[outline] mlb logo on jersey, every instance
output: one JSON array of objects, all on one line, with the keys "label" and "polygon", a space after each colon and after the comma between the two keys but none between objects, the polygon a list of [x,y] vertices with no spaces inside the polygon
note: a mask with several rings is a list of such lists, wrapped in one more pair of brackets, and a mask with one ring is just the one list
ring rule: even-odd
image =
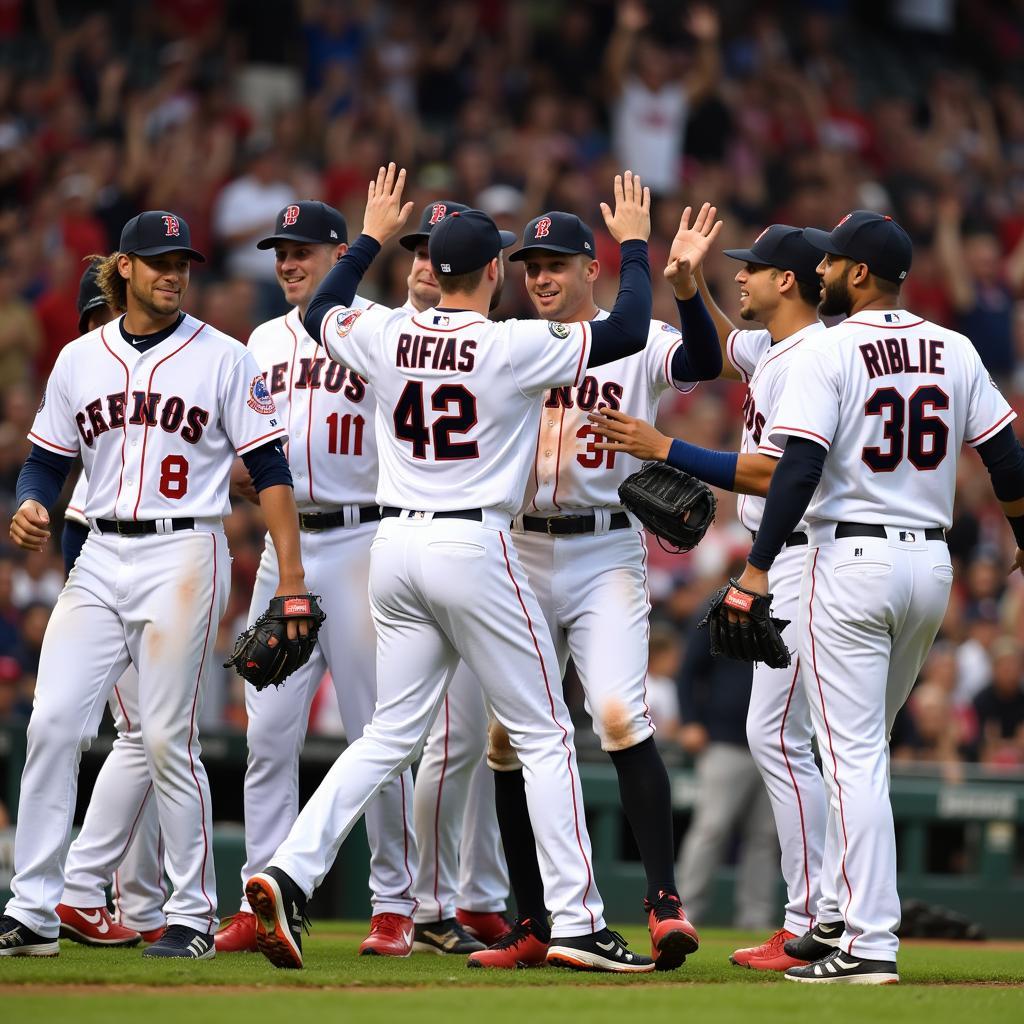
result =
[{"label": "mlb logo on jersey", "polygon": [[362,311],[358,309],[350,309],[338,313],[336,319],[336,331],[339,337],[346,337],[351,331]]},{"label": "mlb logo on jersey", "polygon": [[429,222],[430,225],[434,225],[440,221],[447,213],[447,205],[440,203],[434,203],[431,209],[431,214]]},{"label": "mlb logo on jersey", "polygon": [[283,213],[282,223],[284,227],[289,227],[294,225],[299,218],[300,210],[299,206],[293,204],[288,206]]},{"label": "mlb logo on jersey", "polygon": [[551,219],[548,217],[543,217],[537,221],[534,238],[537,239],[548,236],[551,226]]},{"label": "mlb logo on jersey", "polygon": [[165,235],[168,237],[180,237],[180,223],[177,217],[169,214],[165,214],[161,217],[165,227]]},{"label": "mlb logo on jersey", "polygon": [[265,380],[262,375],[258,375],[252,381],[249,388],[250,394],[247,405],[256,412],[265,415],[272,415],[276,410],[274,402],[266,386]]},{"label": "mlb logo on jersey", "polygon": [[433,326],[449,327],[450,322],[450,318],[445,315],[434,315],[432,319]]},{"label": "mlb logo on jersey", "polygon": [[895,313],[885,313],[883,317],[886,323],[900,323],[900,318],[899,314]]}]

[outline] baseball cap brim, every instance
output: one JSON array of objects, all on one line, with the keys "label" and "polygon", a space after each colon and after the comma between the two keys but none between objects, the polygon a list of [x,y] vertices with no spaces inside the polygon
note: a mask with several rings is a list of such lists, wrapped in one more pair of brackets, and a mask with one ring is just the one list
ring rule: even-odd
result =
[{"label": "baseball cap brim", "polygon": [[197,262],[207,262],[202,253],[194,249],[177,245],[164,245],[160,246],[153,246],[140,249],[133,249],[128,255],[153,256],[174,252],[184,252],[193,260]]},{"label": "baseball cap brim", "polygon": [[843,256],[848,255],[835,242],[831,233],[820,229],[810,228],[804,228],[802,233],[805,240],[811,245],[825,253]]},{"label": "baseball cap brim", "polygon": [[532,252],[551,252],[576,255],[588,255],[595,258],[593,253],[588,253],[584,250],[565,246],[553,245],[535,245],[525,246],[517,250],[509,256],[509,261],[521,261],[526,259],[528,254]]},{"label": "baseball cap brim", "polygon": [[767,266],[772,264],[766,263],[763,257],[758,255],[751,249],[729,249],[722,251],[724,255],[730,258],[757,265],[762,265]]},{"label": "baseball cap brim", "polygon": [[305,235],[289,233],[282,233],[263,239],[256,243],[256,248],[263,250],[269,249],[275,247],[278,242],[287,241],[304,242],[310,244],[317,244],[334,245],[345,244],[342,239],[334,240],[326,240]]},{"label": "baseball cap brim", "polygon": [[89,313],[93,310],[106,305],[106,300],[101,296],[96,296],[85,305],[80,312],[78,325],[79,333],[85,333]]},{"label": "baseball cap brim", "polygon": [[501,242],[501,249],[504,250],[515,244],[518,239],[517,235],[508,231],[499,229],[499,234]]},{"label": "baseball cap brim", "polygon": [[399,237],[399,244],[408,251],[414,251],[419,244],[427,242],[429,238],[429,233],[425,232],[416,232]]}]

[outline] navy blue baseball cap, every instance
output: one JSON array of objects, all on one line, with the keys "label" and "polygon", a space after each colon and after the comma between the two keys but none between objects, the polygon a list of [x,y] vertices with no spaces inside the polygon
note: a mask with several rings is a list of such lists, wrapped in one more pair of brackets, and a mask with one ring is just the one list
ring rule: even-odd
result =
[{"label": "navy blue baseball cap", "polygon": [[806,239],[802,229],[786,224],[774,224],[764,230],[749,248],[722,250],[725,256],[752,264],[767,266],[785,271],[791,271],[798,280],[807,284],[820,285],[820,279],[816,269],[824,254],[824,250],[817,248]]},{"label": "navy blue baseball cap", "polygon": [[190,228],[185,220],[170,212],[157,210],[143,212],[127,222],[122,230],[119,245],[119,252],[144,256],[152,256],[179,251],[187,253],[192,260],[205,263],[205,257],[191,246]]},{"label": "navy blue baseball cap", "polygon": [[77,303],[77,309],[79,316],[78,328],[81,333],[85,332],[89,313],[93,310],[108,304],[98,284],[98,273],[100,262],[95,259],[85,270],[80,280]]},{"label": "navy blue baseball cap", "polygon": [[276,218],[274,234],[257,242],[257,249],[271,249],[280,241],[290,241],[337,245],[348,241],[347,224],[342,214],[336,209],[320,201],[305,200],[288,205],[279,212]]},{"label": "navy blue baseball cap", "polygon": [[516,242],[516,236],[511,232],[499,230],[493,220],[483,211],[468,209],[447,214],[434,225],[429,235],[428,248],[431,264],[435,270],[443,274],[457,275],[471,272],[485,266],[503,250]]},{"label": "navy blue baseball cap", "polygon": [[911,239],[903,228],[890,217],[867,210],[856,210],[844,216],[831,232],[810,228],[804,229],[804,237],[813,245],[828,253],[841,256],[866,264],[873,275],[898,284],[905,279],[911,267],[913,249]]},{"label": "navy blue baseball cap", "polygon": [[594,258],[596,253],[593,231],[577,216],[566,212],[552,211],[535,218],[529,222],[524,230],[522,246],[509,257],[510,261],[524,261],[530,252],[538,250],[570,254],[584,254]]},{"label": "navy blue baseball cap", "polygon": [[454,212],[464,212],[471,208],[466,205],[442,199],[427,204],[421,213],[419,225],[416,231],[400,237],[399,244],[410,251],[414,251],[417,246],[428,239],[434,226],[447,215]]}]

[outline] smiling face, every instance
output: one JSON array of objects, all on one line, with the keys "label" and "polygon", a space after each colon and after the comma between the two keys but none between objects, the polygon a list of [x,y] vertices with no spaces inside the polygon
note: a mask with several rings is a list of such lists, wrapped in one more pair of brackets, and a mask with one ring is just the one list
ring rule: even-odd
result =
[{"label": "smiling face", "polygon": [[280,239],[275,246],[275,267],[277,279],[289,304],[299,307],[303,313],[319,284],[337,260],[347,249],[347,245],[321,244]]},{"label": "smiling face", "polygon": [[589,315],[594,307],[593,284],[599,273],[599,263],[584,254],[568,254],[537,250],[530,253],[525,262],[525,276],[527,291],[539,315],[546,320],[572,322],[578,319],[584,314]]},{"label": "smiling face", "polygon": [[407,281],[409,298],[412,304],[420,311],[436,306],[440,298],[440,288],[429,259],[427,239],[416,244],[411,268]]},{"label": "smiling face", "polygon": [[779,294],[777,285],[778,271],[766,265],[748,263],[737,272],[734,279],[740,287],[740,315],[743,320],[765,323],[777,307],[779,299]]},{"label": "smiling face", "polygon": [[118,262],[118,271],[127,282],[127,294],[129,306],[135,305],[149,316],[159,319],[176,315],[180,309],[190,278],[190,257],[183,251],[174,251],[154,256],[120,255]]}]

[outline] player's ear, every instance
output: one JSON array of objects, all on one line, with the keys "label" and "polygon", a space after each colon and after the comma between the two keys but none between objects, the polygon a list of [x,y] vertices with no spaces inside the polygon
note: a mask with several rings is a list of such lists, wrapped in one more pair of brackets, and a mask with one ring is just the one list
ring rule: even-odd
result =
[{"label": "player's ear", "polygon": [[778,282],[778,290],[780,294],[785,294],[794,288],[796,283],[795,274],[789,270],[784,270],[779,277]]},{"label": "player's ear", "polygon": [[119,253],[117,257],[117,269],[119,274],[123,279],[128,280],[131,274],[132,258],[129,254]]},{"label": "player's ear", "polygon": [[867,284],[870,273],[868,266],[864,263],[855,263],[853,266],[852,284],[862,286]]},{"label": "player's ear", "polygon": [[348,250],[349,247],[347,243],[341,243],[335,248],[333,262],[337,263]]},{"label": "player's ear", "polygon": [[598,260],[589,260],[585,269],[585,279],[587,283],[591,283],[599,277],[600,269],[600,265]]}]

